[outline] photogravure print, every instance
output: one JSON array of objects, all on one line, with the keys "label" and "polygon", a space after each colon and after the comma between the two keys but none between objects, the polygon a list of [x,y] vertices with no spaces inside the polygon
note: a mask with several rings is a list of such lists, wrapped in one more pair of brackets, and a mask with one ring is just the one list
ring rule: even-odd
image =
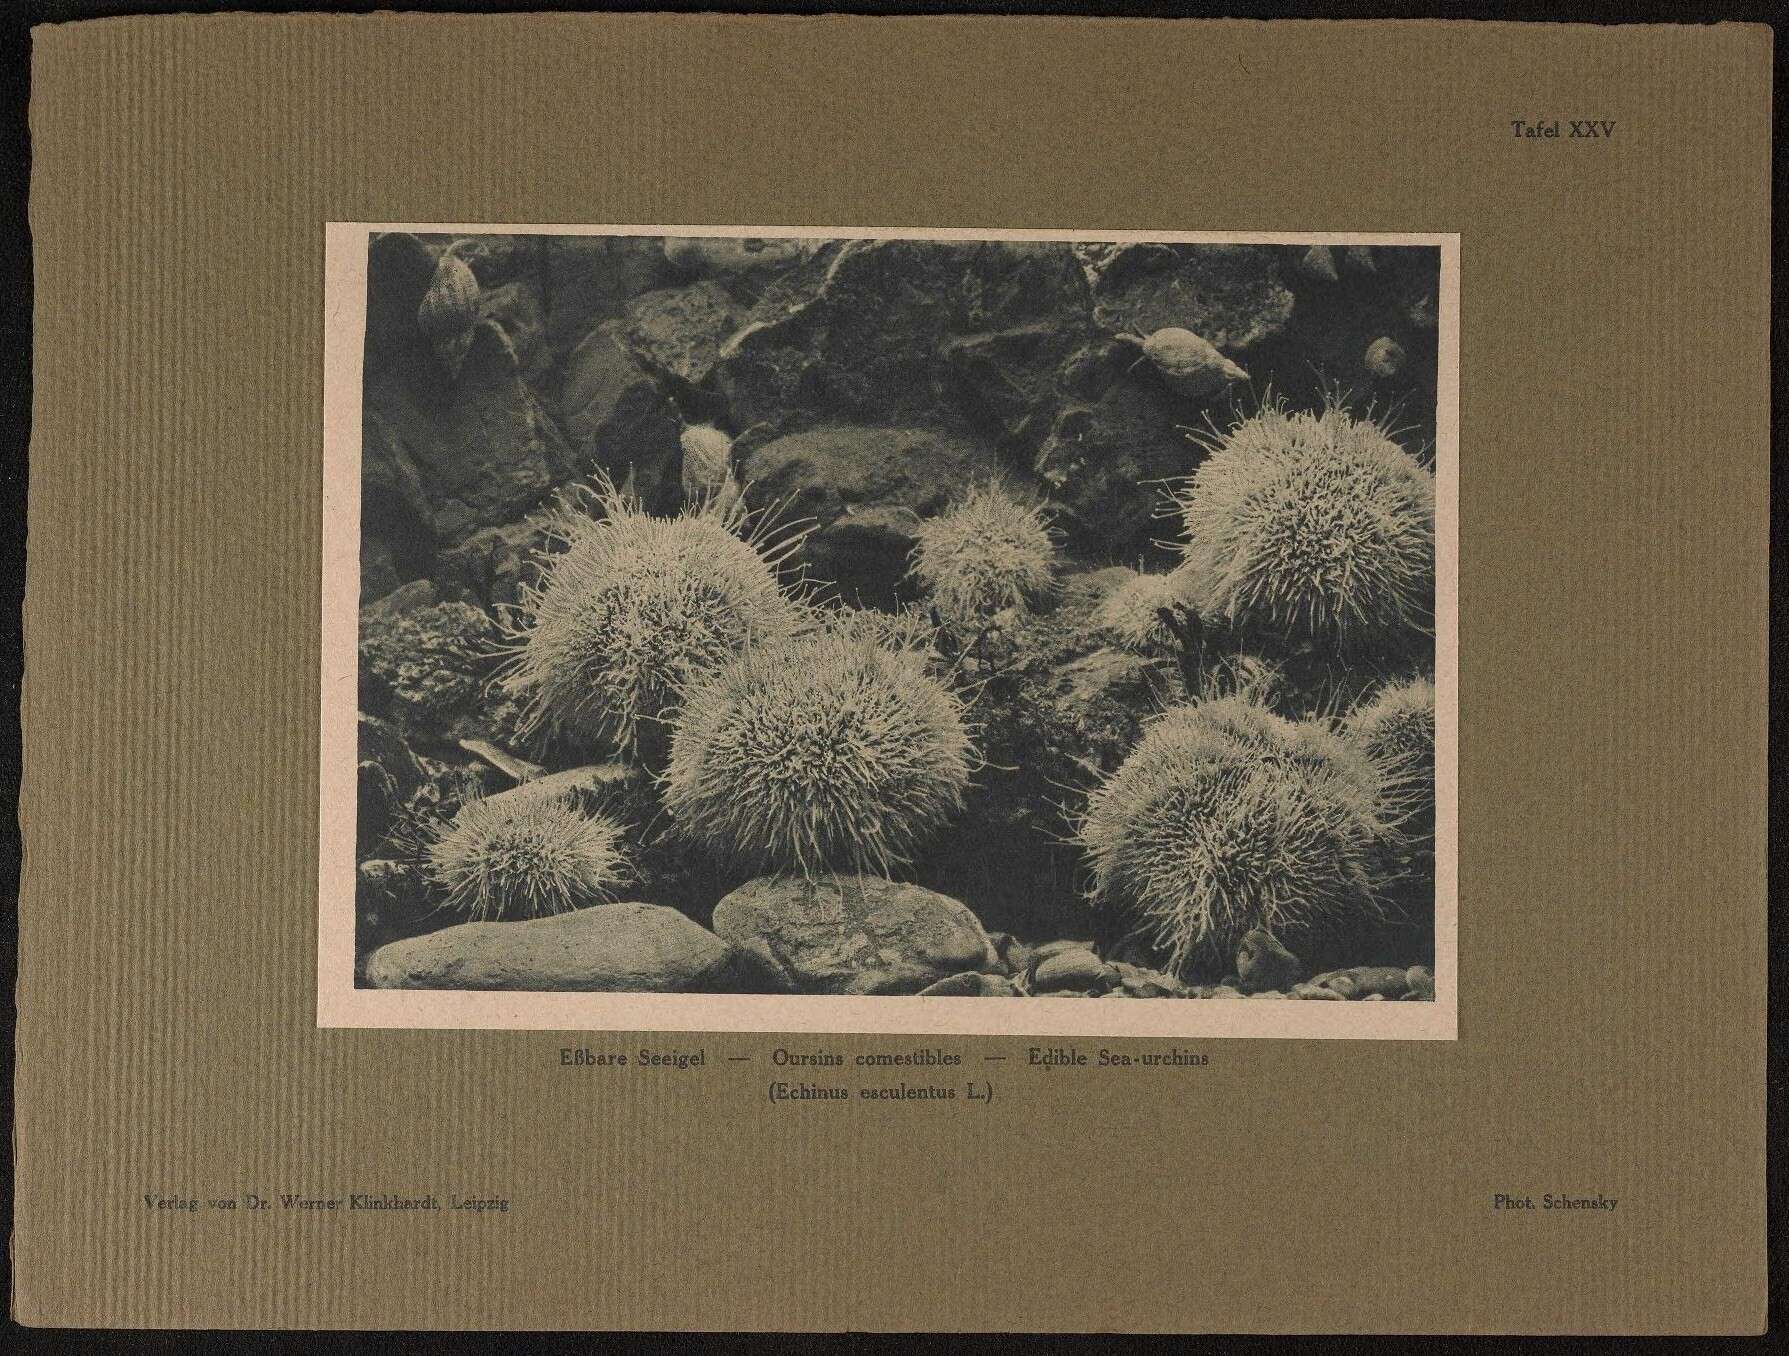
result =
[{"label": "photogravure print", "polygon": [[328,231],[319,1019],[325,1025],[853,1032],[1451,1038],[1454,1034],[1458,237],[1447,235],[1265,235],[333,224]]}]

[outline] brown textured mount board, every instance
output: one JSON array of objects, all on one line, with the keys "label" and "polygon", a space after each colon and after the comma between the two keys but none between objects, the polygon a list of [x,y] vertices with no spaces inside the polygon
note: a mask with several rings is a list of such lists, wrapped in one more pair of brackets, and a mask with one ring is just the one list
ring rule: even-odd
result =
[{"label": "brown textured mount board", "polygon": [[[1765,788],[1769,33],[1764,28],[671,17],[229,17],[111,20],[35,31],[32,214],[38,296],[27,590],[14,1313],[35,1325],[1087,1330],[1758,1332],[1764,1323]],[[1208,1065],[1174,1074],[1027,1067],[1024,1041],[976,1036],[937,1042],[998,1070],[991,1104],[771,1105],[763,1092],[777,1038],[318,1029],[314,998],[323,223],[329,220],[764,223],[1062,229],[1459,232],[1462,237],[1458,1041],[1198,1041]],[[304,1212],[276,1198],[354,1193],[505,1197],[506,1212]],[[705,1069],[570,1070],[560,1048],[706,1048]],[[1494,1193],[1609,1196],[1615,1211],[1493,1211]],[[1516,138],[1514,119],[1614,120],[1610,140]],[[909,1037],[802,1038],[802,1049],[910,1051]],[[144,1195],[198,1200],[195,1211],[150,1208]],[[256,1193],[267,1211],[208,1207]]]}]

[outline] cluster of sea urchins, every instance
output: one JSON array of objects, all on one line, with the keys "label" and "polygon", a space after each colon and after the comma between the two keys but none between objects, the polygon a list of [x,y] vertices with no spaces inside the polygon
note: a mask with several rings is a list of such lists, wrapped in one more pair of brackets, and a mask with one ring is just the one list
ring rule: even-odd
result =
[{"label": "cluster of sea urchins", "polygon": [[869,638],[826,627],[790,641],[751,647],[691,683],[674,728],[669,761],[662,783],[665,807],[682,834],[727,862],[752,870],[795,871],[809,876],[833,868],[886,873],[961,806],[970,770],[970,745],[959,700],[926,672],[921,655],[890,649]]},{"label": "cluster of sea urchins", "polygon": [[1321,723],[1288,721],[1243,696],[1176,707],[1155,720],[1124,764],[1091,797],[1078,834],[1094,868],[1092,895],[1097,904],[1126,911],[1148,930],[1175,972],[1227,968],[1244,934],[1259,927],[1288,945],[1332,932],[1379,910],[1378,854],[1388,829],[1381,814],[1380,772],[1365,754]]},{"label": "cluster of sea urchins", "polygon": [[[742,534],[726,436],[703,426],[685,433],[686,487],[697,504],[676,517],[653,517],[605,484],[591,503],[566,503],[553,525],[560,549],[545,554],[512,619],[506,686],[525,706],[525,729],[606,743],[635,758],[651,730],[664,810],[680,835],[729,865],[758,872],[892,871],[962,806],[973,757],[961,700],[928,670],[933,628],[920,613],[843,614],[785,592],[776,571],[795,543]],[[1426,679],[1388,686],[1339,723],[1288,720],[1263,706],[1258,660],[1217,654],[1212,662],[1243,663],[1225,684],[1188,685],[1189,702],[1156,717],[1126,761],[1090,798],[1078,835],[1093,864],[1093,899],[1136,916],[1177,972],[1226,964],[1244,935],[1259,928],[1289,944],[1350,924],[1382,906],[1388,842],[1432,852],[1434,691]],[[1113,643],[1143,654],[1171,649],[1197,625],[1335,645],[1406,641],[1432,622],[1434,481],[1380,426],[1333,406],[1313,415],[1270,406],[1223,435],[1175,500],[1187,530],[1183,564],[1170,574],[1135,574],[1101,606],[1093,625]],[[550,797],[469,802],[427,848],[427,869],[453,906],[475,918],[543,916],[605,899],[624,872],[621,827]],[[911,573],[946,626],[976,623],[1041,601],[1055,585],[1055,548],[1043,512],[994,482],[974,486],[917,531]]]},{"label": "cluster of sea urchins", "polygon": [[525,728],[611,742],[626,752],[635,751],[644,730],[660,726],[692,676],[754,642],[793,633],[799,614],[780,587],[773,569],[791,542],[774,551],[734,533],[727,516],[691,511],[672,518],[651,517],[608,486],[598,492],[598,514],[576,505],[563,509],[554,527],[565,548],[543,558],[541,579],[526,589],[512,633],[515,651],[503,681],[525,705]]},{"label": "cluster of sea urchins", "polygon": [[1435,557],[1433,476],[1375,422],[1359,419],[1334,404],[1315,414],[1270,406],[1213,441],[1210,454],[1176,498],[1188,537],[1183,549],[1194,604],[1202,617],[1255,636],[1285,641],[1313,641],[1339,649],[1407,647],[1432,630]]}]

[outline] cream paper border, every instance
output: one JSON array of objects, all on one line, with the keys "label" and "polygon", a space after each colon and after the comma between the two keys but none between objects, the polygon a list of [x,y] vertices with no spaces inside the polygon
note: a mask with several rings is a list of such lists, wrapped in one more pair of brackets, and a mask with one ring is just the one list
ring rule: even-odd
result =
[{"label": "cream paper border", "polygon": [[[330,222],[325,231],[325,291],[319,816],[318,1027],[1044,1036],[1240,1037],[1457,1040],[1458,488],[1460,235],[1452,233],[1092,231],[752,226],[627,226]],[[1441,248],[1436,427],[1437,598],[1436,603],[1436,999],[1432,1002],[1026,999],[878,996],[544,993],[358,989],[353,985],[358,672],[361,389],[370,236],[387,230],[432,233],[1190,243],[1426,245]]]}]

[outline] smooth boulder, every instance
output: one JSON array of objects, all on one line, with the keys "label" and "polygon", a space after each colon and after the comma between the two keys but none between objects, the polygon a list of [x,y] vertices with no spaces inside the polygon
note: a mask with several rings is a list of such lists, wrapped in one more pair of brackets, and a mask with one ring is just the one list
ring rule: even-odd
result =
[{"label": "smooth boulder", "polygon": [[1042,993],[1063,990],[1109,989],[1120,980],[1119,972],[1090,951],[1076,948],[1061,951],[1043,958],[1034,968],[1031,979],[1032,991]]},{"label": "smooth boulder", "polygon": [[466,923],[388,944],[372,954],[365,969],[369,985],[380,988],[590,992],[710,992],[728,989],[734,957],[730,946],[683,914],[667,907],[631,902],[599,905],[542,919]]},{"label": "smooth boulder", "polygon": [[793,992],[839,994],[911,994],[961,972],[999,973],[1000,963],[995,948],[973,913],[957,900],[922,887],[868,876],[826,875],[811,881],[795,877],[765,877],[750,881],[721,900],[713,914],[713,928],[720,938],[753,960],[771,986]]}]

